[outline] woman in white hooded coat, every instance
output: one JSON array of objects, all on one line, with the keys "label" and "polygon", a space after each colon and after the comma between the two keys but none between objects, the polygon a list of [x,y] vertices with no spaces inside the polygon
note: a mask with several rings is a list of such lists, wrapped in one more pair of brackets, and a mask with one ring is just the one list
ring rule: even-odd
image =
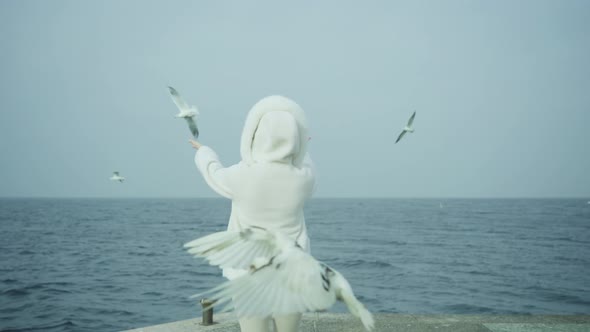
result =
[{"label": "woman in white hooded coat", "polygon": [[[247,117],[242,134],[240,151],[242,159],[239,163],[226,168],[221,164],[217,155],[212,149],[191,139],[191,143],[196,150],[195,163],[209,186],[219,194],[232,200],[231,213],[227,230],[241,229],[254,226],[272,230],[278,230],[295,240],[305,250],[309,251],[309,240],[306,228],[303,209],[305,201],[312,196],[314,184],[314,174],[311,161],[307,153],[308,131],[304,113],[300,106],[288,98],[280,96],[271,96],[262,99],[253,106]],[[243,332],[263,332],[268,331],[270,320],[274,319],[278,332],[292,332],[298,330],[301,313],[270,318],[240,319],[240,327]],[[246,270],[224,269],[222,274],[230,280],[245,274]]]}]

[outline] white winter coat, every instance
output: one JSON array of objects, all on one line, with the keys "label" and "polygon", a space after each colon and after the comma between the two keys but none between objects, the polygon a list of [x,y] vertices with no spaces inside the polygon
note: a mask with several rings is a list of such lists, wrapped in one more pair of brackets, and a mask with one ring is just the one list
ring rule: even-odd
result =
[{"label": "white winter coat", "polygon": [[[309,251],[309,241],[303,212],[304,202],[312,195],[314,184],[314,177],[311,160],[307,154],[308,131],[303,110],[292,100],[279,96],[272,96],[261,99],[250,111],[245,123],[241,139],[241,162],[227,168],[221,164],[217,155],[210,147],[202,146],[195,155],[195,163],[210,187],[219,194],[232,200],[231,214],[228,225],[228,231],[252,226],[279,230],[296,240],[300,246]],[[244,272],[225,268],[224,275],[231,280]]]}]

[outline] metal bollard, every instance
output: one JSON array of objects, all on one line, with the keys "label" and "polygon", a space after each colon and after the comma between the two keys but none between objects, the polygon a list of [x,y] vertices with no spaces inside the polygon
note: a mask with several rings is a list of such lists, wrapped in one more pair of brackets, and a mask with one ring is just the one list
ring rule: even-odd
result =
[{"label": "metal bollard", "polygon": [[[204,298],[200,300],[200,302],[202,306],[202,325],[206,326],[214,324],[213,319],[213,307],[211,306],[214,302],[209,300],[205,298]],[[204,309],[207,308],[208,306],[208,309]]]}]

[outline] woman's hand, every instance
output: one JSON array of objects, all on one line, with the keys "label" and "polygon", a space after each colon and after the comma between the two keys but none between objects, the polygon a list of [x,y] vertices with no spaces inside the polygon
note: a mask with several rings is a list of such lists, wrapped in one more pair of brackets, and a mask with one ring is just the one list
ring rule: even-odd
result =
[{"label": "woman's hand", "polygon": [[202,144],[197,141],[193,139],[189,139],[189,143],[191,144],[194,149],[198,150],[202,145]]}]

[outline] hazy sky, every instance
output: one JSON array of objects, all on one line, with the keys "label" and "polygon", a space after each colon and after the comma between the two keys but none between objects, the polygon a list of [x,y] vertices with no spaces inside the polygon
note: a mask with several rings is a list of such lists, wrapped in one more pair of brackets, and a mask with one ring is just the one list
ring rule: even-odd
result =
[{"label": "hazy sky", "polygon": [[[282,94],[295,100],[306,110],[311,130],[310,150],[318,170],[317,197],[590,197],[590,1],[494,1],[122,1],[0,0],[0,196],[90,197],[214,197],[193,164],[194,152],[187,142],[190,135],[184,121],[172,117],[177,113],[165,86],[172,85],[200,109],[200,141],[216,149],[225,165],[238,162],[241,130],[247,112],[258,99],[271,94]],[[398,132],[416,109],[415,132],[394,145]],[[123,185],[107,180],[115,169],[128,179]]]}]

